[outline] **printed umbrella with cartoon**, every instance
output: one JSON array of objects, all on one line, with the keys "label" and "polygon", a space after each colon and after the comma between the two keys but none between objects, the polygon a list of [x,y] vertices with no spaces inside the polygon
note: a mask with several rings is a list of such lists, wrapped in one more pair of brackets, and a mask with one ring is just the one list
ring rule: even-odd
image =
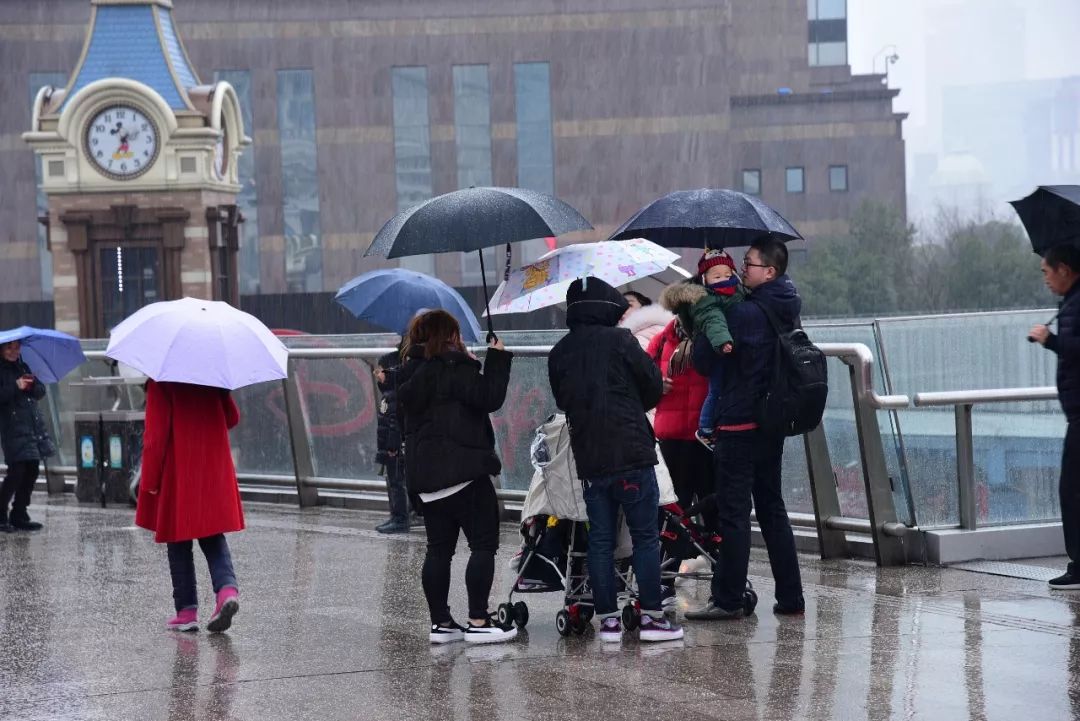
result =
[{"label": "printed umbrella with cartoon", "polygon": [[567,289],[575,279],[591,275],[617,287],[669,270],[682,270],[672,264],[680,258],[678,254],[647,240],[639,238],[621,241],[606,241],[565,246],[549,252],[536,262],[513,271],[494,293],[490,306],[492,315],[527,312],[555,305],[564,302]]}]

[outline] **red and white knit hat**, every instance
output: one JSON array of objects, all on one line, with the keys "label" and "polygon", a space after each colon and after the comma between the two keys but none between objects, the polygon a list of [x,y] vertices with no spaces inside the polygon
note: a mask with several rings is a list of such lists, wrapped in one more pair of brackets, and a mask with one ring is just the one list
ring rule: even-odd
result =
[{"label": "red and white knit hat", "polygon": [[735,263],[729,254],[723,249],[706,249],[698,262],[698,274],[703,275],[710,268],[719,265],[727,265],[734,273],[736,269]]}]

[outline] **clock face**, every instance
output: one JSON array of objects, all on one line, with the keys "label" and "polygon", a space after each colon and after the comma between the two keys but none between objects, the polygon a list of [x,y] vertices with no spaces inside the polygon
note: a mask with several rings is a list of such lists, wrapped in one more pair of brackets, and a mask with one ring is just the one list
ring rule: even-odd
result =
[{"label": "clock face", "polygon": [[157,128],[144,112],[132,106],[116,104],[106,107],[95,114],[90,121],[85,132],[85,150],[93,165],[105,176],[119,180],[135,178],[148,170],[156,158],[159,150]]},{"label": "clock face", "polygon": [[223,127],[221,138],[216,142],[214,153],[214,171],[216,176],[220,181],[225,179],[227,151],[228,146],[227,133]]}]

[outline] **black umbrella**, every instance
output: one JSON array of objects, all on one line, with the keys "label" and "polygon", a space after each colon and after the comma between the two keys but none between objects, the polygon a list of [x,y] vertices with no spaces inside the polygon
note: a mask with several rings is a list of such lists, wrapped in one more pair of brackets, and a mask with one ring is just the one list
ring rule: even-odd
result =
[{"label": "black umbrella", "polygon": [[610,236],[611,241],[642,237],[669,248],[724,248],[750,245],[759,238],[770,235],[785,241],[803,238],[798,231],[776,211],[756,197],[732,190],[706,189],[676,191],[655,200],[640,210]]},{"label": "black umbrella", "polygon": [[1018,214],[1029,236],[1034,252],[1042,256],[1051,246],[1066,243],[1080,244],[1080,185],[1063,185],[1061,186],[1040,186],[1029,196],[1011,203]]},{"label": "black umbrella", "polygon": [[[365,255],[396,258],[434,253],[478,251],[505,243],[509,246],[513,242],[556,236],[574,231],[593,229],[587,220],[573,207],[548,194],[519,188],[478,187],[455,191],[430,199],[399,213],[386,223],[375,237]],[[486,307],[489,296],[483,257],[480,251],[480,264]],[[489,339],[493,336],[490,312],[487,317]]]}]

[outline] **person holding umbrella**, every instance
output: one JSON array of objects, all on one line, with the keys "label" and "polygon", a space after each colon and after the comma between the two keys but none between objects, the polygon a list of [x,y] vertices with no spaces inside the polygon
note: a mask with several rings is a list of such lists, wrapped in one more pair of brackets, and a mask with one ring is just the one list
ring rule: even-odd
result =
[{"label": "person holding umbrella", "polygon": [[31,519],[28,512],[33,489],[39,474],[39,461],[56,452],[47,434],[37,403],[46,396],[45,386],[32,372],[22,357],[22,345],[18,339],[0,345],[0,443],[8,470],[0,489],[0,532],[11,532],[16,530],[33,531],[42,529],[42,524]]},{"label": "person holding umbrella", "polygon": [[[514,639],[518,629],[496,625],[487,610],[494,573],[494,562],[499,540],[499,508],[492,477],[501,473],[501,463],[495,451],[495,434],[488,415],[502,407],[509,381],[512,356],[498,339],[491,339],[483,367],[465,348],[457,320],[445,310],[433,310],[416,316],[409,326],[404,367],[399,371],[398,398],[405,439],[406,480],[410,491],[420,496],[427,538],[427,549],[422,572],[422,583],[430,614],[430,643],[439,644],[463,640],[470,643],[496,643]],[[460,532],[464,533],[471,550],[465,576],[469,607],[468,627],[459,626],[454,620],[448,605],[451,564]]]},{"label": "person holding umbrella", "polygon": [[1036,325],[1029,332],[1028,337],[1058,355],[1056,378],[1059,400],[1068,422],[1064,444],[1059,485],[1062,526],[1066,550],[1070,560],[1065,573],[1048,581],[1050,588],[1060,590],[1080,590],[1080,282],[1080,247],[1069,243],[1050,246],[1044,253],[1040,264],[1046,285],[1053,293],[1063,297],[1057,314],[1058,332],[1054,334],[1047,325]]},{"label": "person holding umbrella", "polygon": [[375,379],[381,396],[377,414],[377,448],[376,461],[383,466],[387,489],[390,518],[376,527],[376,531],[387,534],[409,533],[410,527],[410,506],[405,476],[404,460],[401,451],[402,442],[397,405],[397,375],[402,363],[401,350],[405,343],[401,343],[398,349],[379,358],[374,373]]}]

